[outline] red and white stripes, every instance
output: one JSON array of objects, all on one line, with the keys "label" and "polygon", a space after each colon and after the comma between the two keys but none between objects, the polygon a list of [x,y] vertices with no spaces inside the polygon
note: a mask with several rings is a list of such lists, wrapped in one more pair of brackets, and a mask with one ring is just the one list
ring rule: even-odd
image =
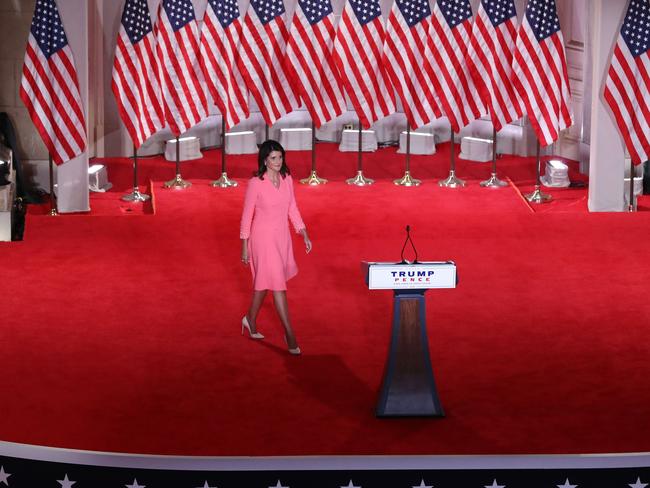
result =
[{"label": "red and white stripes", "polygon": [[351,4],[348,0],[344,8],[339,24],[335,40],[334,57],[342,82],[359,118],[363,128],[369,128],[374,122],[395,112],[395,100],[391,82],[383,63],[383,47],[385,39],[385,31],[381,15],[361,26]]},{"label": "red and white stripes", "polygon": [[[396,0],[393,5],[387,21],[387,34],[384,46],[384,63],[392,81],[394,87],[401,100],[403,109],[410,127],[416,129],[429,123],[442,115],[437,97],[433,89],[431,80],[434,75],[429,44],[427,40],[431,16],[430,12],[418,22],[410,28]],[[428,9],[428,0],[423,0],[422,7]]]},{"label": "red and white stripes", "polygon": [[468,62],[473,79],[486,106],[496,131],[501,130],[504,126],[521,117],[523,112],[522,105],[511,81],[512,73],[512,61],[517,34],[516,19],[516,14],[495,26],[486,11],[481,1],[472,30],[471,40],[468,53]]},{"label": "red and white stripes", "polygon": [[227,131],[249,116],[249,108],[248,93],[237,62],[238,52],[241,47],[242,24],[238,15],[224,29],[214,10],[211,2],[208,2],[203,22],[200,47],[201,65],[206,81],[208,89],[221,113],[225,118]]},{"label": "red and white stripes", "polygon": [[34,36],[30,33],[25,55],[20,91],[20,96],[28,110],[30,116],[55,163],[60,164],[72,159],[85,151],[87,142],[85,120],[78,84],[78,80],[71,50],[67,44],[47,59],[41,50]]},{"label": "red and white stripes", "polygon": [[285,13],[275,16],[270,22],[262,23],[254,7],[254,3],[261,3],[261,0],[251,0],[244,21],[239,61],[239,67],[244,78],[246,85],[257,104],[267,125],[271,125],[284,115],[289,113],[300,106],[287,77],[283,60],[285,55],[288,32],[285,22]]},{"label": "red and white stripes", "polygon": [[560,132],[573,124],[569,106],[570,100],[570,89],[562,33],[559,31],[538,43],[525,15],[518,34],[513,62],[513,82],[523,103],[532,126],[541,145],[545,146],[549,145],[559,138]]},{"label": "red and white stripes", "polygon": [[161,92],[157,74],[157,66],[155,50],[155,39],[151,30],[136,43],[132,43],[123,25],[121,25],[117,40],[112,73],[112,90],[116,99],[121,118],[130,135],[136,149],[140,147],[148,138],[162,128],[164,117],[161,105]]},{"label": "red and white stripes", "polygon": [[335,34],[334,17],[329,0],[323,0],[330,12],[314,24],[310,23],[303,10],[301,1],[297,4],[291,26],[286,55],[286,64],[290,80],[294,89],[300,96],[310,114],[315,126],[318,127],[340,115],[346,110],[345,98],[337,75],[332,52]]},{"label": "red and white stripes", "polygon": [[442,106],[443,113],[448,117],[453,131],[457,133],[464,127],[484,113],[484,107],[470,73],[466,62],[471,28],[471,17],[452,27],[447,22],[437,2],[433,9],[429,40],[435,74],[433,81]]},{"label": "red and white stripes", "polygon": [[174,135],[180,135],[206,118],[208,114],[208,105],[205,89],[205,83],[198,59],[199,47],[199,31],[197,22],[192,20],[179,30],[175,31],[163,5],[171,0],[163,0],[160,6],[155,31],[157,39],[159,78],[161,86],[165,118],[170,129]]}]

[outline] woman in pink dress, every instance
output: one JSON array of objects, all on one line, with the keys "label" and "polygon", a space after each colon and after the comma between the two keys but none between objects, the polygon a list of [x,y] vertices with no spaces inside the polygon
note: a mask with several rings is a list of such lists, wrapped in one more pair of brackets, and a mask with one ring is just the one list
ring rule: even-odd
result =
[{"label": "woman in pink dress", "polygon": [[267,140],[261,145],[258,157],[258,171],[249,181],[245,197],[240,230],[240,237],[242,241],[241,261],[246,265],[250,265],[253,278],[253,294],[250,308],[242,320],[242,335],[245,329],[252,339],[264,339],[264,336],[257,331],[256,318],[269,289],[273,292],[274,304],[285,330],[285,338],[290,354],[301,354],[290,322],[286,294],[286,282],[297,274],[298,269],[293,254],[292,243],[288,221],[290,220],[296,232],[302,235],[307,253],[311,251],[312,245],[296,204],[292,179],[285,161],[285,151],[277,141]]}]

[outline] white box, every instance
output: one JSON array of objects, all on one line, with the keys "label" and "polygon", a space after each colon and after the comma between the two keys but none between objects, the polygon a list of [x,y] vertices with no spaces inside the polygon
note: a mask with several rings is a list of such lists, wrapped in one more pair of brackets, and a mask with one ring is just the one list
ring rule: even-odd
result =
[{"label": "white box", "polygon": [[[342,136],[339,148],[340,152],[357,152],[359,149],[359,133],[358,129],[348,130],[347,129],[342,131]],[[362,152],[372,152],[376,151],[378,147],[378,143],[375,131],[373,130],[362,130]]]},{"label": "white box", "polygon": [[[179,148],[179,161],[184,161],[198,159],[202,158],[202,154],[200,150],[200,140],[196,137],[183,137],[178,140],[180,145]],[[176,139],[171,139],[166,141],[165,154],[165,159],[169,161],[176,161]]]},{"label": "white box", "polygon": [[107,171],[105,166],[100,164],[96,164],[89,167],[88,171],[89,189],[95,192],[104,192],[112,188],[112,184],[108,180]]},{"label": "white box", "polygon": [[312,128],[282,128],[280,131],[280,139],[279,141],[285,150],[312,150]]},{"label": "white box", "polygon": [[492,140],[473,137],[463,137],[461,141],[461,152],[459,157],[463,159],[479,162],[486,162],[492,160],[493,144]]},{"label": "white box", "polygon": [[226,133],[226,154],[253,154],[258,152],[256,137],[254,131],[240,131],[236,132],[232,132]]},{"label": "white box", "polygon": [[557,160],[550,160],[546,162],[546,169],[545,174],[540,179],[542,184],[547,187],[561,188],[570,186],[570,181],[568,175],[568,165],[561,161]]},{"label": "white box", "polygon": [[[433,134],[426,133],[410,132],[410,154],[423,155],[430,155],[435,154],[436,150],[435,145],[435,140]],[[406,153],[407,143],[407,131],[400,132],[398,153]]]}]

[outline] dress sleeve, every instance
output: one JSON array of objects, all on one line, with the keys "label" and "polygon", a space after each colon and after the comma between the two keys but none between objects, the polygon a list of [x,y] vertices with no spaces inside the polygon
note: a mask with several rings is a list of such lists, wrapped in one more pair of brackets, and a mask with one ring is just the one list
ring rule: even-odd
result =
[{"label": "dress sleeve", "polygon": [[288,212],[289,218],[296,232],[299,233],[301,230],[306,228],[299,211],[295,200],[293,182],[291,176],[287,176],[287,182],[289,183],[290,199],[289,208]]},{"label": "dress sleeve", "polygon": [[244,204],[240,226],[240,239],[248,239],[250,235],[250,231],[256,203],[258,191],[257,178],[251,178],[249,181],[245,195]]}]

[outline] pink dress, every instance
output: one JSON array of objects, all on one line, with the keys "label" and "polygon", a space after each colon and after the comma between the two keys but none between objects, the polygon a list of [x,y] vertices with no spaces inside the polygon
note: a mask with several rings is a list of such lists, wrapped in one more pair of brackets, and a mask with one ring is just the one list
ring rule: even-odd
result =
[{"label": "pink dress", "polygon": [[262,181],[256,176],[249,180],[245,198],[240,230],[240,238],[248,240],[249,259],[255,290],[287,290],[286,282],[297,274],[298,269],[294,258],[288,220],[290,220],[297,233],[305,227],[295,201],[292,177],[288,175],[284,179],[280,176],[280,185],[277,189],[266,175]]}]

